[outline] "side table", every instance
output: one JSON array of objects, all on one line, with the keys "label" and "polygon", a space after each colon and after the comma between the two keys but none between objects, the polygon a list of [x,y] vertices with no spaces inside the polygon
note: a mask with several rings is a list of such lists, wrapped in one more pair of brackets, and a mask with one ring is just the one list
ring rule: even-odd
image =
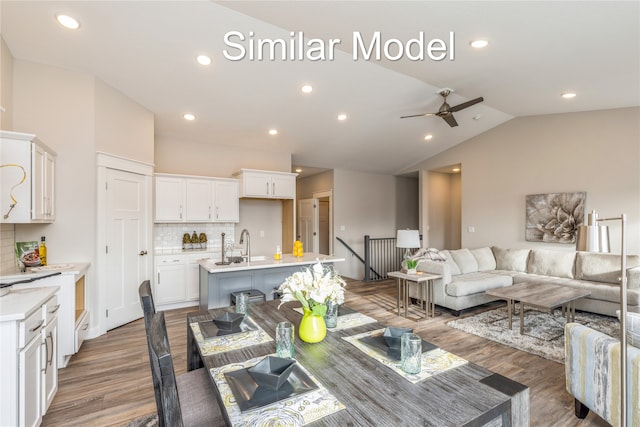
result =
[{"label": "side table", "polygon": [[404,315],[406,318],[408,313],[409,291],[408,287],[411,282],[418,284],[420,291],[421,309],[424,302],[424,318],[435,317],[435,304],[433,300],[433,280],[441,278],[441,275],[430,274],[426,273],[418,274],[408,274],[400,271],[388,272],[388,277],[393,277],[397,279],[397,309],[398,315],[400,315],[401,301],[401,293],[402,295],[402,304],[404,307]]}]

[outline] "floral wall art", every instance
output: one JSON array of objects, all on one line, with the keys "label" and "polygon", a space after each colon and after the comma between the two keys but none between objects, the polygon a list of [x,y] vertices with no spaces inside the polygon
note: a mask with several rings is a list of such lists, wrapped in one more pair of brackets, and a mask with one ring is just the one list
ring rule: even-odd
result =
[{"label": "floral wall art", "polygon": [[555,193],[532,195],[526,195],[526,224],[525,235],[527,241],[557,243],[575,243],[578,226],[583,225],[584,211],[586,192],[571,192],[569,193]]}]

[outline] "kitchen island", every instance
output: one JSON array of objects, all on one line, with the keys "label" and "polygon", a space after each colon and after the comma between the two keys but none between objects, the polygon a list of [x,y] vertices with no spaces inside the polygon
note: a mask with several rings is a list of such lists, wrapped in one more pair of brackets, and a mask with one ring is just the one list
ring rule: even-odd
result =
[{"label": "kitchen island", "polygon": [[295,257],[291,254],[283,254],[281,260],[276,260],[263,257],[252,257],[251,262],[234,263],[226,265],[216,265],[217,260],[208,258],[200,261],[200,296],[199,305],[201,310],[230,306],[232,292],[255,289],[264,293],[267,300],[273,299],[272,291],[281,285],[288,276],[320,261],[324,265],[332,265],[336,262],[344,261],[344,259],[315,253],[308,253],[301,257]]}]

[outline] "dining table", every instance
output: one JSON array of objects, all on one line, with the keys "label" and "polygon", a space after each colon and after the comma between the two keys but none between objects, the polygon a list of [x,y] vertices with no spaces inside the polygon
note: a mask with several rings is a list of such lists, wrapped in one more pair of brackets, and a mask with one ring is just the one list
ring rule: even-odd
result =
[{"label": "dining table", "polygon": [[202,368],[208,369],[226,424],[232,426],[269,424],[279,420],[281,425],[345,426],[529,426],[529,387],[452,354],[423,340],[422,372],[416,375],[405,374],[396,360],[381,350],[381,336],[386,326],[372,318],[341,305],[337,327],[329,330],[321,342],[311,344],[302,341],[296,334],[294,349],[301,384],[309,386],[309,390],[302,387],[293,398],[287,396],[252,402],[251,391],[237,388],[236,378],[247,369],[269,355],[275,356],[275,331],[277,323],[287,321],[297,327],[302,317],[299,302],[271,301],[250,304],[249,317],[244,320],[250,327],[237,334],[218,337],[208,335],[204,327],[235,307],[224,307],[187,314],[187,370]]}]

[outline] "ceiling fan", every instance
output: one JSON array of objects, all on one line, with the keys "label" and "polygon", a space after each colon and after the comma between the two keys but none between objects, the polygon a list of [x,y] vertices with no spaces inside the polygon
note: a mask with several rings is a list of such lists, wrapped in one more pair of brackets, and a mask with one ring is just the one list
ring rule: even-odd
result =
[{"label": "ceiling fan", "polygon": [[428,113],[405,116],[400,117],[403,118],[407,118],[429,116],[435,115],[440,117],[448,123],[450,127],[455,127],[459,125],[452,114],[483,101],[483,97],[479,97],[452,107],[447,102],[447,98],[454,90],[449,88],[439,89],[438,93],[444,98],[444,102],[436,113]]}]

